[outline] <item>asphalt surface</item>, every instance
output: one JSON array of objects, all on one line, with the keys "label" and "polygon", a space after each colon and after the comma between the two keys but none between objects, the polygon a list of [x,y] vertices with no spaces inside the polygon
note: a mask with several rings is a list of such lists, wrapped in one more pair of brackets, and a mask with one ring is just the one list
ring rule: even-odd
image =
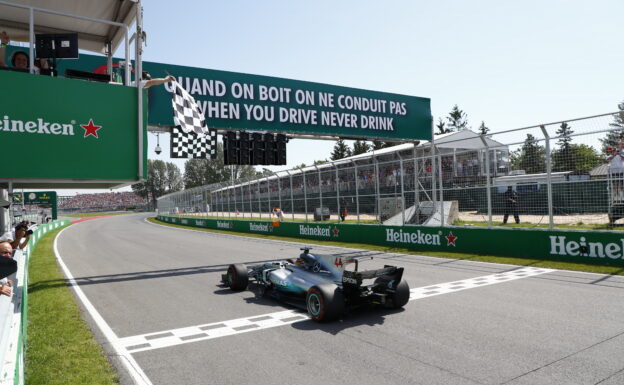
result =
[{"label": "asphalt surface", "polygon": [[[197,341],[192,336],[176,345],[131,353],[152,384],[514,384],[589,384],[624,385],[624,278],[559,270],[520,279],[410,301],[402,311],[377,310],[348,314],[339,322],[319,324],[306,320],[263,329],[253,330]],[[145,222],[146,214],[117,216],[83,222],[64,229],[58,240],[59,254],[90,301],[120,339],[152,333],[158,337],[169,336],[171,330],[209,324],[223,325],[225,321],[276,313],[293,308],[257,296],[251,291],[234,293],[219,286],[220,276],[231,262],[251,263],[296,257],[302,244],[167,228]],[[393,263],[405,267],[405,278],[412,289],[511,271],[518,267],[513,266],[317,246],[314,251],[363,257],[365,269]],[[125,383],[133,383],[116,357],[111,357]],[[111,346],[96,329],[96,336],[108,352]],[[85,316],[97,330],[90,316]]]}]

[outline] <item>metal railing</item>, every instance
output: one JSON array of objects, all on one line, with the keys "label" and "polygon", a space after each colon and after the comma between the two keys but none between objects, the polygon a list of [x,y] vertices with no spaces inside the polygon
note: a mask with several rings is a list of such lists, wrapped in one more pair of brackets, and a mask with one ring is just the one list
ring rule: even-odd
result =
[{"label": "metal railing", "polygon": [[596,226],[614,224],[624,212],[623,201],[613,199],[614,187],[624,173],[624,155],[622,159],[622,172],[614,172],[619,155],[616,151],[624,138],[624,114],[618,112],[527,127],[483,135],[467,130],[436,136],[434,143],[405,144],[358,156],[313,166],[282,171],[261,177],[193,188],[161,197],[158,201],[158,213],[221,218],[269,218],[275,208],[280,208],[287,220],[345,220],[360,223],[381,223],[397,225],[432,225],[549,227],[589,225]]}]

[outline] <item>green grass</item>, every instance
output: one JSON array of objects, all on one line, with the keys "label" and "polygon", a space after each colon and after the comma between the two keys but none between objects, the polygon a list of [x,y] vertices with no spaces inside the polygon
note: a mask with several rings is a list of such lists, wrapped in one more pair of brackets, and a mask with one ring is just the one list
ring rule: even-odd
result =
[{"label": "green grass", "polygon": [[624,268],[620,267],[603,266],[555,261],[488,255],[461,253],[435,252],[427,251],[418,251],[402,248],[382,246],[359,243],[353,243],[330,241],[318,240],[270,235],[255,234],[223,230],[204,229],[181,225],[171,224],[159,221],[154,217],[150,217],[149,221],[155,223],[168,226],[210,232],[239,235],[249,237],[282,240],[294,242],[299,242],[307,244],[319,244],[378,251],[392,253],[400,253],[416,255],[422,255],[434,257],[486,262],[548,268],[566,270],[590,272],[602,274],[620,275],[624,275]]},{"label": "green grass", "polygon": [[91,217],[106,216],[123,215],[128,214],[132,214],[135,212],[94,212],[92,213],[86,213],[66,214],[62,214],[59,216],[68,217],[78,218]]},{"label": "green grass", "polygon": [[95,340],[72,294],[68,285],[58,285],[65,280],[54,257],[53,244],[59,229],[46,234],[38,243],[30,259],[29,268],[27,345],[25,369],[26,385],[53,384],[119,384],[116,372],[108,360],[102,348]]}]

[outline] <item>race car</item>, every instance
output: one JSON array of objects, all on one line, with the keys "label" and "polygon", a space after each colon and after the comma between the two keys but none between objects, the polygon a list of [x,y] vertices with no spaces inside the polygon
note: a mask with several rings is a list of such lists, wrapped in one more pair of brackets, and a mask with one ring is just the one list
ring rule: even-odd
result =
[{"label": "race car", "polygon": [[[353,258],[346,259],[340,256],[312,254],[309,247],[304,247],[297,261],[288,260],[277,262],[270,262],[248,267],[243,264],[233,264],[228,267],[226,274],[222,274],[222,283],[234,291],[246,290],[250,281],[258,285],[261,293],[286,303],[305,309],[313,320],[319,322],[335,320],[347,310],[368,305],[378,305],[388,308],[401,308],[409,301],[410,293],[409,285],[402,279],[404,268],[387,265],[381,269],[358,271],[358,260]],[[375,279],[372,283],[363,286],[363,280]],[[355,265],[354,270],[346,270],[345,265]]]}]

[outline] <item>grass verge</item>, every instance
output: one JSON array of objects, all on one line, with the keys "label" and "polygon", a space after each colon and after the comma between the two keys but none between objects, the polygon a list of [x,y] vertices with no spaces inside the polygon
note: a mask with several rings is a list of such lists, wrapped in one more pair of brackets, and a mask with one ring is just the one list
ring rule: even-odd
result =
[{"label": "grass verge", "polygon": [[47,234],[40,240],[30,258],[29,267],[27,347],[26,353],[25,374],[27,385],[42,384],[50,385],[57,384],[119,384],[118,378],[114,369],[108,360],[102,348],[96,341],[81,312],[67,283],[57,264],[53,248],[53,244],[60,228]]},{"label": "grass verge", "polygon": [[66,214],[62,214],[59,216],[68,217],[79,218],[90,217],[109,216],[120,215],[133,214],[136,212],[95,212],[91,213],[86,213]]},{"label": "grass verge", "polygon": [[620,275],[624,275],[624,268],[620,267],[601,266],[575,263],[500,256],[460,253],[437,252],[425,251],[416,251],[403,248],[391,247],[374,245],[359,243],[352,243],[317,240],[269,235],[255,234],[240,232],[199,228],[188,226],[167,223],[159,221],[154,217],[149,217],[148,221],[158,224],[168,226],[201,231],[219,233],[239,235],[249,237],[281,240],[295,242],[301,242],[307,244],[319,244],[386,252],[410,254],[415,255],[422,255],[434,257],[506,264],[525,266],[530,266],[566,270],[589,272],[603,274]]}]

